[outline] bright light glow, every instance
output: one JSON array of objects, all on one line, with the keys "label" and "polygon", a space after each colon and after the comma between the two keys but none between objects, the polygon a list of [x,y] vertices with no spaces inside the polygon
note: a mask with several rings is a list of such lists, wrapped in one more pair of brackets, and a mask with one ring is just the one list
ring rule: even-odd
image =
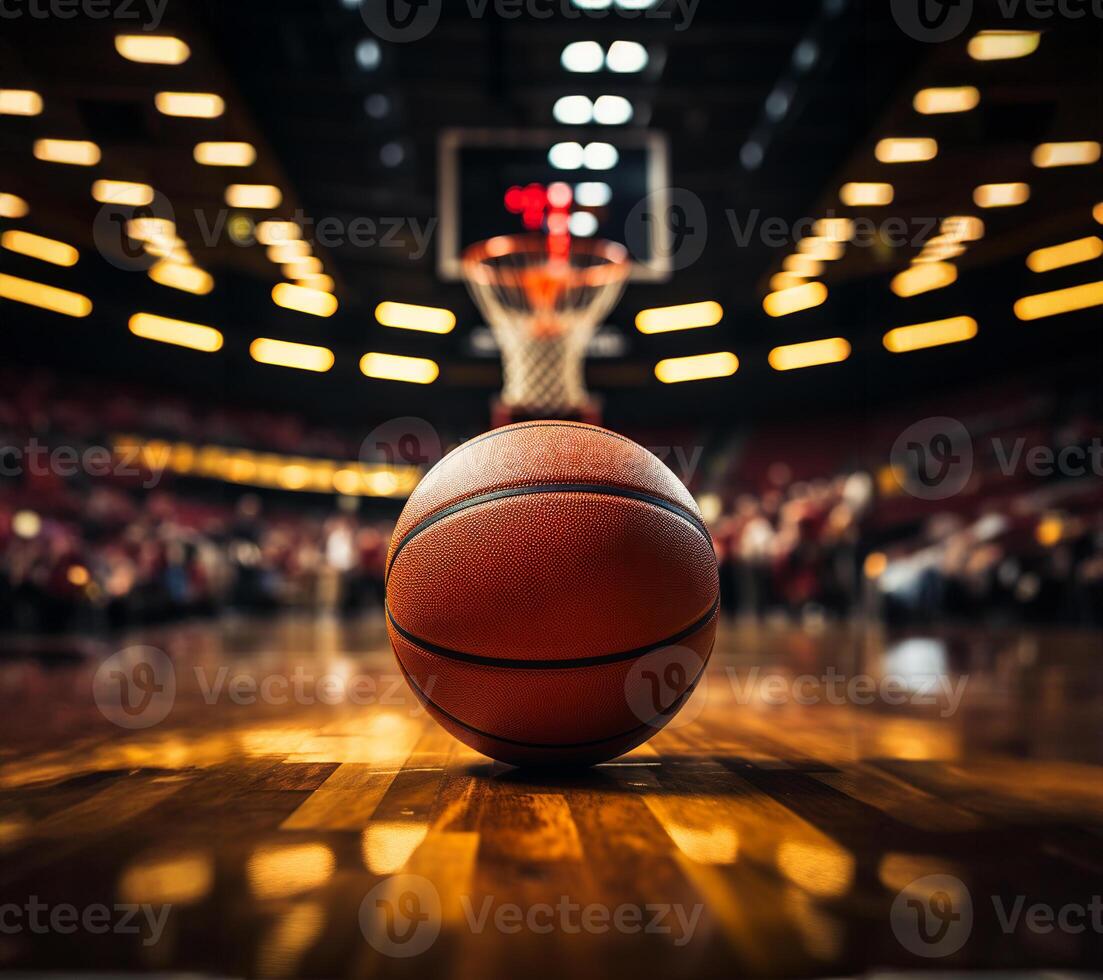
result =
[{"label": "bright light glow", "polygon": [[327,348],[266,338],[257,338],[250,344],[250,353],[254,360],[266,364],[321,373],[331,370],[335,360],[333,352]]},{"label": "bright light glow", "polygon": [[1020,320],[1029,321],[1103,305],[1103,281],[1068,288],[1026,297],[1015,303],[1014,312]]},{"label": "bright light glow", "polygon": [[888,138],[880,140],[877,144],[875,150],[876,159],[881,163],[892,164],[929,161],[938,155],[938,145],[936,139],[925,138]]},{"label": "bright light glow", "polygon": [[632,104],[628,99],[618,95],[601,95],[593,105],[593,120],[599,124],[606,125],[622,125],[631,121],[634,113]]},{"label": "bright light glow", "polygon": [[978,329],[976,320],[971,317],[959,316],[959,317],[895,328],[884,335],[883,342],[886,349],[894,353],[907,352],[969,340],[975,337]]},{"label": "bright light glow", "polygon": [[30,209],[28,203],[22,198],[16,195],[8,193],[0,193],[0,217],[11,219],[16,219],[24,217],[28,214]]},{"label": "bright light glow", "polygon": [[166,260],[162,260],[155,263],[149,270],[148,274],[151,279],[161,285],[198,295],[207,295],[213,288],[213,278],[205,271],[194,266]]},{"label": "bright light glow", "polygon": [[358,66],[365,71],[372,71],[378,68],[382,59],[382,51],[378,42],[373,38],[367,38],[360,41],[355,47],[355,56]]},{"label": "bright light glow", "polygon": [[37,92],[28,90],[0,89],[0,115],[34,116],[41,114],[43,107],[43,100]]},{"label": "bright light glow", "polygon": [[771,367],[778,371],[785,371],[826,364],[843,362],[851,355],[851,344],[841,336],[822,340],[777,347],[770,352],[768,359]]},{"label": "bright light glow", "polygon": [[215,352],[223,347],[223,337],[220,331],[208,326],[173,319],[146,313],[138,313],[130,318],[129,329],[132,334],[141,338],[174,345],[205,352]]},{"label": "bright light glow", "polygon": [[894,196],[894,188],[890,183],[852,182],[844,185],[840,190],[840,198],[845,205],[854,207],[861,206],[884,206],[892,203]]},{"label": "bright light glow", "polygon": [[281,265],[308,257],[311,253],[311,246],[307,242],[300,240],[292,240],[282,244],[270,246],[266,252],[268,260],[274,264]]},{"label": "bright light glow", "polygon": [[177,38],[169,36],[129,35],[118,35],[115,39],[115,47],[119,54],[128,60],[141,63],[167,65],[180,65],[190,57],[190,49],[186,43]]},{"label": "bright light glow", "polygon": [[175,92],[166,91],[155,94],[155,105],[158,111],[168,116],[190,118],[202,118],[207,119],[220,117],[225,112],[225,102],[219,95],[209,93]]},{"label": "bright light glow", "polygon": [[781,272],[772,276],[769,282],[769,287],[772,293],[792,288],[804,284],[804,277],[791,272]]},{"label": "bright light glow", "polygon": [[10,251],[59,266],[70,267],[76,264],[79,259],[79,251],[71,245],[27,232],[13,229],[5,232],[0,237],[0,246]]},{"label": "bright light glow", "polygon": [[570,215],[568,223],[570,234],[579,238],[587,238],[592,237],[597,233],[599,226],[598,219],[589,211],[577,211]]},{"label": "bright light glow", "polygon": [[1041,168],[1048,168],[1068,166],[1090,165],[1099,162],[1101,155],[1101,144],[1095,141],[1044,143],[1035,148],[1032,155],[1032,161],[1035,166]]},{"label": "bright light glow", "polygon": [[978,207],[989,208],[1017,206],[1026,202],[1030,196],[1030,188],[1028,184],[1020,182],[989,184],[979,186],[975,189],[973,197]]},{"label": "bright light glow", "polygon": [[[1093,217],[1096,222],[1103,225],[1103,201],[1094,206],[1093,211]],[[2,201],[4,195],[0,195],[0,201]]]},{"label": "bright light glow", "polygon": [[982,219],[974,216],[950,216],[943,220],[940,227],[940,233],[949,241],[957,243],[978,241],[984,237],[985,231],[985,225]]},{"label": "bright light glow", "polygon": [[289,278],[295,280],[303,279],[308,276],[322,274],[324,270],[323,263],[316,257],[310,256],[293,260],[282,265],[282,271]]},{"label": "bright light glow", "polygon": [[972,86],[954,87],[929,88],[918,91],[913,100],[913,106],[917,112],[927,115],[966,112],[976,108],[980,101],[980,91]]},{"label": "bright light glow", "polygon": [[825,302],[828,296],[828,291],[825,285],[819,282],[812,282],[770,294],[765,297],[763,304],[764,311],[771,317],[779,317],[819,306]]},{"label": "bright light glow", "polygon": [[171,241],[175,240],[176,227],[174,222],[168,219],[149,217],[130,219],[126,227],[128,237],[136,241],[144,242]]},{"label": "bright light glow", "polygon": [[835,261],[841,259],[845,253],[845,249],[842,244],[826,237],[812,236],[800,240],[797,245],[798,252],[820,261]]},{"label": "bright light glow", "polygon": [[715,301],[707,301],[698,303],[643,310],[636,317],[635,324],[641,334],[655,334],[714,326],[722,320],[724,313],[723,307]]},{"label": "bright light glow", "polygon": [[277,207],[282,203],[283,197],[279,188],[271,185],[261,185],[233,184],[228,187],[225,194],[226,203],[232,207],[247,209],[272,209]]},{"label": "bright light glow", "polygon": [[969,41],[967,50],[971,58],[978,61],[1005,60],[1025,57],[1037,50],[1040,42],[1040,33],[1035,31],[999,30],[980,31]]},{"label": "bright light glow", "polygon": [[360,361],[360,370],[365,376],[378,379],[420,384],[430,384],[436,380],[439,375],[439,368],[436,362],[429,359],[380,353],[366,353]]},{"label": "bright light glow", "polygon": [[616,148],[611,144],[603,142],[595,142],[585,145],[583,162],[585,167],[592,170],[609,170],[615,168],[619,160],[619,154]]},{"label": "bright light glow", "polygon": [[83,166],[93,166],[99,163],[101,158],[101,151],[95,143],[87,141],[52,139],[40,139],[35,141],[33,149],[34,156],[41,161]]},{"label": "bright light glow", "polygon": [[331,276],[324,274],[314,274],[297,279],[297,284],[311,288],[328,292],[333,292],[335,287],[335,282]]},{"label": "bright light glow", "polygon": [[854,223],[851,219],[842,217],[820,218],[812,228],[815,235],[837,243],[846,243],[852,240],[854,233]]},{"label": "bright light glow", "polygon": [[670,384],[709,379],[729,377],[737,373],[739,361],[735,354],[728,352],[713,353],[666,359],[659,362],[655,368],[655,376],[663,383]]},{"label": "bright light glow", "polygon": [[248,142],[201,142],[194,147],[194,158],[197,163],[208,166],[245,167],[250,166],[255,162],[257,155],[255,148]]},{"label": "bright light glow", "polygon": [[586,125],[593,121],[594,104],[589,97],[582,95],[572,95],[559,98],[553,106],[553,115],[556,121],[565,125]]},{"label": "bright light glow", "polygon": [[1028,268],[1035,273],[1041,273],[1079,263],[1090,261],[1103,255],[1103,240],[1095,236],[1091,236],[1036,250],[1029,255],[1026,261]]},{"label": "bright light glow", "polygon": [[787,257],[783,262],[782,267],[784,271],[806,278],[817,276],[823,272],[823,264],[820,260],[804,254],[795,254]]},{"label": "bright light glow", "polygon": [[589,207],[598,208],[606,206],[612,201],[612,189],[609,184],[602,182],[584,182],[575,186],[575,202],[580,207]]},{"label": "bright light glow", "polygon": [[893,293],[899,297],[906,298],[948,286],[958,279],[958,270],[954,265],[944,262],[932,262],[915,265],[900,273],[892,280],[891,287]]},{"label": "bright light glow", "polygon": [[645,46],[637,42],[620,40],[613,43],[610,47],[605,59],[606,66],[611,71],[618,73],[636,73],[641,72],[647,67],[649,60],[649,55]]},{"label": "bright light glow", "polygon": [[582,145],[576,142],[564,142],[553,145],[548,154],[549,164],[556,169],[567,170],[581,169],[584,161],[584,151]]},{"label": "bright light glow", "polygon": [[268,246],[273,246],[300,240],[301,236],[301,230],[295,222],[270,220],[258,223],[255,228],[255,236],[258,243]]},{"label": "bright light glow", "polygon": [[456,317],[451,310],[394,302],[383,302],[378,305],[375,311],[376,320],[384,326],[393,328],[419,331],[442,335],[450,333],[456,326]]},{"label": "bright light glow", "polygon": [[96,180],[92,187],[92,195],[95,200],[101,203],[141,207],[148,205],[154,200],[154,188],[147,184],[113,180]]},{"label": "bright light glow", "polygon": [[80,318],[86,317],[92,312],[92,303],[87,297],[74,292],[0,273],[0,298],[33,306],[70,316]]},{"label": "bright light glow", "polygon": [[339,305],[335,296],[327,292],[287,283],[279,283],[273,288],[272,295],[273,301],[280,307],[302,313],[323,317],[331,317],[337,310]]},{"label": "bright light glow", "polygon": [[561,63],[566,70],[577,73],[592,73],[600,70],[604,61],[604,55],[601,45],[595,41],[578,41],[567,45],[563,50],[561,57]]}]

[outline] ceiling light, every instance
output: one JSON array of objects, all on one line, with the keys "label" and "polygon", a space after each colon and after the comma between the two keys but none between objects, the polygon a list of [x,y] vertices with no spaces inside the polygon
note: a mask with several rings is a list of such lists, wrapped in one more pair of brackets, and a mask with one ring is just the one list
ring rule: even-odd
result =
[{"label": "ceiling light", "polygon": [[269,220],[258,223],[255,228],[255,236],[258,243],[268,246],[273,246],[295,241],[301,239],[301,230],[295,222],[289,221]]},{"label": "ceiling light", "polygon": [[429,384],[436,380],[439,375],[439,367],[435,361],[429,359],[381,353],[369,353],[364,355],[360,362],[360,370],[365,376],[378,379],[420,384]]},{"label": "ceiling light", "polygon": [[593,121],[594,104],[586,95],[573,95],[559,98],[553,106],[553,115],[556,121],[565,125],[586,125]]},{"label": "ceiling light", "polygon": [[602,125],[621,125],[629,123],[633,117],[633,106],[628,99],[618,95],[603,95],[598,98],[593,106],[593,120]]},{"label": "ceiling light", "polygon": [[311,247],[306,241],[296,240],[268,247],[266,253],[268,260],[274,264],[280,265],[293,262],[311,255]]},{"label": "ceiling light", "polygon": [[145,64],[178,65],[186,61],[190,55],[190,49],[186,43],[177,38],[169,36],[129,35],[120,35],[115,38],[115,46],[119,54],[128,60]]},{"label": "ceiling light", "polygon": [[92,197],[98,202],[106,204],[114,204],[128,206],[143,207],[151,204],[154,198],[154,188],[148,184],[111,180],[96,180],[92,187]]},{"label": "ceiling light", "polygon": [[283,264],[282,271],[288,278],[297,280],[312,275],[322,274],[324,270],[321,260],[313,256],[303,257]]},{"label": "ceiling light", "polygon": [[26,216],[29,212],[29,205],[24,199],[16,195],[8,193],[0,193],[0,217],[11,219],[17,219]]},{"label": "ceiling light", "polygon": [[149,278],[160,285],[198,295],[207,295],[213,288],[213,278],[205,271],[195,266],[167,260],[162,260],[155,263],[148,271]]},{"label": "ceiling light", "polygon": [[564,142],[556,144],[549,150],[548,159],[550,165],[556,169],[567,170],[578,169],[582,167],[584,159],[583,147],[578,142]]},{"label": "ceiling light", "polygon": [[272,209],[278,207],[282,202],[283,198],[282,193],[277,187],[270,185],[233,184],[226,189],[225,198],[227,204],[232,207],[247,209]]},{"label": "ceiling light", "polygon": [[789,272],[779,272],[771,277],[769,283],[769,288],[771,292],[777,292],[795,287],[804,284],[805,277]]},{"label": "ceiling light", "polygon": [[131,333],[141,338],[207,352],[216,352],[223,346],[223,337],[221,332],[211,327],[146,313],[138,313],[131,317],[128,325]]},{"label": "ceiling light", "polygon": [[820,261],[836,261],[842,258],[845,253],[845,246],[825,236],[811,236],[800,240],[797,244],[798,252]]},{"label": "ceiling light", "polygon": [[787,272],[804,277],[814,277],[823,273],[823,264],[820,260],[804,254],[795,254],[787,257],[782,264],[782,269]]},{"label": "ceiling light", "polygon": [[718,302],[706,301],[697,303],[643,310],[636,317],[635,324],[640,333],[648,335],[714,326],[722,320],[724,313],[723,308]]},{"label": "ceiling light", "polygon": [[937,141],[931,138],[887,138],[879,141],[876,146],[875,153],[876,158],[880,163],[892,164],[918,162],[924,162],[935,158],[938,153],[938,146]]},{"label": "ceiling light", "polygon": [[398,167],[405,160],[406,152],[402,144],[397,141],[389,141],[382,146],[380,150],[380,159],[384,166],[391,168]]},{"label": "ceiling light", "polygon": [[937,261],[915,265],[894,277],[891,284],[892,292],[899,297],[906,298],[948,286],[957,280],[958,272],[955,266],[945,262]]},{"label": "ceiling light", "polygon": [[10,251],[59,266],[70,267],[76,264],[79,259],[79,251],[71,245],[27,232],[13,229],[5,232],[0,237],[0,246]]},{"label": "ceiling light", "polygon": [[37,92],[29,90],[0,89],[0,115],[35,116],[41,114],[43,107],[42,97]]},{"label": "ceiling light", "polygon": [[819,219],[813,226],[813,231],[815,235],[837,243],[846,243],[852,240],[854,233],[854,223],[850,218],[836,217]]},{"label": "ceiling light", "polygon": [[989,184],[979,186],[975,189],[973,198],[978,207],[989,208],[1017,206],[1026,202],[1030,196],[1030,188],[1028,184],[1020,182]]},{"label": "ceiling light", "polygon": [[715,353],[673,358],[661,360],[655,367],[655,376],[665,384],[670,384],[709,379],[729,377],[737,373],[739,361],[735,354],[728,352]]},{"label": "ceiling light", "polygon": [[778,347],[771,350],[768,359],[770,366],[776,371],[785,371],[845,361],[851,355],[851,346],[848,341],[840,337]]},{"label": "ceiling light", "polygon": [[255,162],[257,154],[253,145],[247,142],[203,142],[196,145],[194,149],[194,158],[197,163],[207,166],[246,167],[251,165]]},{"label": "ceiling light", "polygon": [[1019,319],[1026,321],[1077,311],[1103,305],[1103,281],[1101,281],[1026,297],[1015,303],[1014,312]]},{"label": "ceiling light", "polygon": [[894,196],[894,189],[892,183],[852,182],[844,185],[840,190],[840,198],[845,205],[854,207],[865,206],[884,206],[892,203]]},{"label": "ceiling light", "polygon": [[647,66],[649,62],[649,55],[645,46],[637,42],[620,40],[615,42],[611,45],[605,58],[605,64],[609,70],[618,73],[635,73],[642,72]]},{"label": "ceiling light", "polygon": [[917,112],[927,115],[955,113],[970,111],[978,106],[980,99],[980,91],[972,86],[929,88],[917,92],[913,100],[913,106]]},{"label": "ceiling light", "polygon": [[583,163],[585,168],[593,170],[609,170],[615,168],[619,160],[619,153],[613,145],[605,142],[593,142],[586,145],[584,150]]},{"label": "ceiling light", "polygon": [[561,63],[566,70],[577,73],[592,73],[600,70],[605,58],[601,45],[594,41],[578,41],[569,44],[564,48],[561,57]]},{"label": "ceiling light", "polygon": [[608,205],[612,198],[612,189],[609,184],[602,182],[583,182],[575,186],[574,191],[575,203],[580,207],[602,208]]},{"label": "ceiling light", "polygon": [[961,316],[952,318],[896,328],[885,334],[883,341],[885,348],[892,353],[901,353],[970,340],[977,335],[978,328],[976,320],[971,317]]},{"label": "ceiling light", "polygon": [[34,156],[41,161],[83,166],[94,166],[100,162],[101,154],[99,147],[93,142],[85,141],[54,139],[40,139],[35,141],[33,149]]},{"label": "ceiling light", "polygon": [[1037,274],[1099,258],[1103,253],[1103,240],[1095,236],[1091,236],[1061,244],[1036,250],[1029,255],[1026,261],[1029,269]]},{"label": "ceiling light", "polygon": [[331,317],[338,310],[338,301],[331,293],[288,283],[279,283],[273,288],[272,295],[273,301],[280,307],[302,313],[323,317]]},{"label": "ceiling light", "polygon": [[1101,159],[1101,147],[1099,142],[1091,141],[1079,141],[1077,142],[1061,142],[1040,144],[1032,153],[1032,162],[1036,167],[1046,168],[1095,164]]},{"label": "ceiling light", "polygon": [[1016,59],[1030,55],[1038,48],[1040,41],[1040,33],[1035,31],[993,30],[980,32],[969,41],[967,51],[974,60],[982,61]]},{"label": "ceiling light", "polygon": [[[1093,211],[1093,217],[1096,222],[1103,225],[1103,201],[1094,206]],[[1,201],[5,195],[0,195],[0,199]]]},{"label": "ceiling light", "polygon": [[170,92],[166,91],[155,94],[155,106],[159,112],[168,116],[188,118],[202,118],[207,119],[220,117],[225,112],[225,102],[219,95],[208,93],[182,92]]},{"label": "ceiling light", "polygon": [[443,335],[451,332],[456,326],[456,318],[453,312],[447,309],[436,308],[395,302],[383,302],[376,307],[375,314],[377,321],[384,326],[399,329],[405,329]]},{"label": "ceiling light", "polygon": [[355,59],[361,70],[372,71],[378,68],[381,62],[382,51],[378,42],[372,38],[365,38],[358,43],[355,49]]},{"label": "ceiling light", "polygon": [[250,355],[260,363],[320,373],[328,372],[336,361],[333,352],[328,348],[267,338],[257,338],[250,344]]},{"label": "ceiling light", "polygon": [[594,236],[599,228],[599,223],[595,215],[587,211],[577,211],[570,215],[568,221],[568,228],[571,235],[578,238],[589,238]]},{"label": "ceiling light", "polygon": [[941,236],[952,242],[969,242],[978,241],[984,237],[985,227],[983,220],[974,216],[950,216],[943,220],[940,227]]},{"label": "ceiling light", "polygon": [[380,93],[373,93],[365,98],[364,107],[366,114],[373,119],[380,120],[386,117],[391,111],[391,101],[388,96]]},{"label": "ceiling light", "polygon": [[331,276],[324,274],[311,274],[296,280],[297,284],[310,288],[320,290],[327,292],[333,292],[335,287],[335,282]]},{"label": "ceiling light", "polygon": [[779,317],[819,306],[825,302],[828,296],[828,291],[825,285],[819,282],[811,282],[767,295],[762,303],[765,311],[770,317]]},{"label": "ceiling light", "polygon": [[33,306],[66,315],[79,318],[87,317],[92,311],[92,303],[88,298],[78,293],[0,273],[0,298]]}]

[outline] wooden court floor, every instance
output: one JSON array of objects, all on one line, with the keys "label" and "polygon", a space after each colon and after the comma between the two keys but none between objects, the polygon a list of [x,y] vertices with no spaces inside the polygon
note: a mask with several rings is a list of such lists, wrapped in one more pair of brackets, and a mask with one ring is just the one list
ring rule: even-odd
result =
[{"label": "wooden court floor", "polygon": [[[121,972],[231,976],[522,978],[837,976],[893,970],[1103,969],[1103,946],[1089,906],[1103,887],[1103,636],[1084,633],[962,630],[892,635],[872,627],[726,627],[704,684],[672,727],[623,759],[585,771],[528,773],[492,763],[454,741],[425,716],[400,683],[379,622],[282,619],[184,625],[144,631],[114,642],[0,640],[0,971]],[[101,696],[105,662],[132,665],[138,645],[172,677],[124,675],[153,692],[142,716],[120,716]]]}]

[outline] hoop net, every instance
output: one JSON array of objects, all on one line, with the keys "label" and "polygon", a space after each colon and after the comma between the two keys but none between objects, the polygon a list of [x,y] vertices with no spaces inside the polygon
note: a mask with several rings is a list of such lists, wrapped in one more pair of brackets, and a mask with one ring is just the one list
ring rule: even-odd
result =
[{"label": "hoop net", "polygon": [[584,354],[596,329],[620,299],[631,268],[626,248],[611,242],[571,239],[569,250],[560,255],[549,253],[548,238],[540,234],[496,237],[467,249],[463,259],[464,273],[471,295],[486,317],[502,353],[504,384],[501,400],[505,406],[543,415],[569,415],[586,409],[590,401],[584,382]]}]

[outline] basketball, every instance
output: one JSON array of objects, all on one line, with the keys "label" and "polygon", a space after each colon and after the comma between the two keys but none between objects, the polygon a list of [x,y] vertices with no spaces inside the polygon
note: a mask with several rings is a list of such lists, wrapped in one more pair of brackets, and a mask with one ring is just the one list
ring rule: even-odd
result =
[{"label": "basketball", "polygon": [[395,528],[386,563],[386,624],[401,671],[426,710],[450,733],[483,754],[514,765],[587,765],[609,760],[645,742],[675,715],[691,694],[712,652],[719,604],[717,564],[711,538],[691,493],[653,453],[612,431],[574,422],[518,422],[463,443],[430,470],[410,497]]}]

